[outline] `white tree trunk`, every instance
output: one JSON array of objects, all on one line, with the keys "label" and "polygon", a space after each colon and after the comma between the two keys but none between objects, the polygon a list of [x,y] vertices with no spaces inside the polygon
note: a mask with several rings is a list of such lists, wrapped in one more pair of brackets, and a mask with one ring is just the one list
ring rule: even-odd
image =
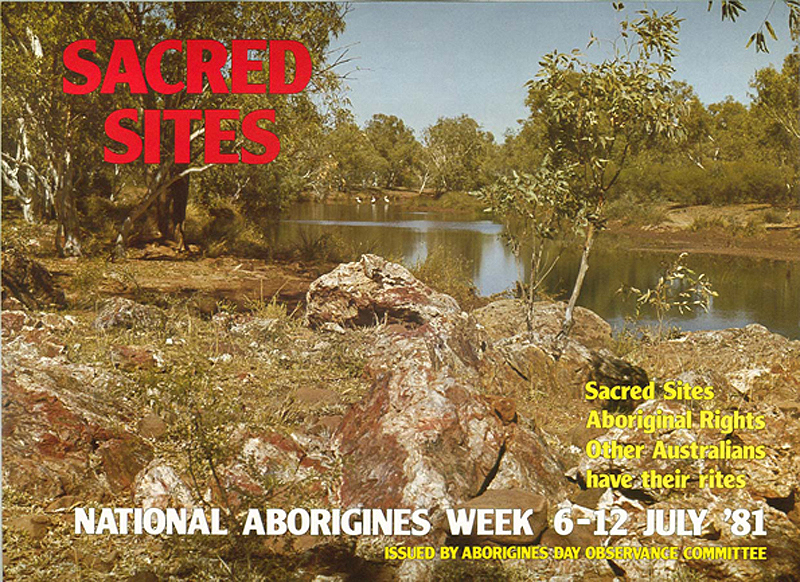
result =
[{"label": "white tree trunk", "polygon": [[595,228],[593,224],[589,223],[584,244],[579,271],[573,289],[566,311],[560,334],[564,340],[568,336],[574,324],[573,315],[576,304],[581,291],[585,276],[588,269],[588,260],[591,249],[593,245],[595,233]]}]

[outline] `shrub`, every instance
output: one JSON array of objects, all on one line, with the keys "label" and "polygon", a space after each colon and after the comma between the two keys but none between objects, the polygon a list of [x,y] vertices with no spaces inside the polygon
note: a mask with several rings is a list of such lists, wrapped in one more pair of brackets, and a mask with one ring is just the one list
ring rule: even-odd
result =
[{"label": "shrub", "polygon": [[645,225],[649,224],[653,225],[663,222],[666,216],[666,204],[651,200],[631,189],[626,189],[622,194],[614,198],[607,206],[606,215],[610,220],[619,220],[626,225],[636,224]]},{"label": "shrub", "polygon": [[779,209],[775,208],[769,208],[764,214],[764,219],[767,224],[779,224],[783,223],[786,217],[785,213]]},{"label": "shrub", "polygon": [[263,258],[269,256],[269,249],[262,233],[258,230],[256,225],[246,220],[233,205],[225,203],[219,203],[208,210],[207,221],[203,224],[203,212],[198,209],[192,210],[192,236],[195,236],[199,226],[201,239],[205,245],[207,256],[216,257],[229,253],[240,257]]},{"label": "shrub", "polygon": [[781,203],[791,195],[785,185],[791,181],[791,169],[763,161],[745,158],[733,161],[713,161],[703,168],[677,160],[647,163],[623,173],[618,184],[618,192],[633,192],[637,200],[657,200],[670,201],[686,204],[726,204],[752,202]]},{"label": "shrub", "polygon": [[485,300],[478,295],[477,290],[473,283],[472,272],[472,265],[463,257],[452,253],[444,247],[437,247],[430,251],[424,261],[418,262],[411,268],[412,273],[419,279],[436,290],[452,296],[459,304],[461,308],[468,311],[484,304]]}]

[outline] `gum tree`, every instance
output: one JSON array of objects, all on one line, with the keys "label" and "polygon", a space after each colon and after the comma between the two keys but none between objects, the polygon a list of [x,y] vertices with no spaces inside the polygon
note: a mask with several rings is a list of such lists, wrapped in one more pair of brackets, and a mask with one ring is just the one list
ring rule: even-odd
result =
[{"label": "gum tree", "polygon": [[[344,30],[347,6],[333,3],[182,2],[40,3],[3,3],[0,21],[4,65],[2,69],[3,142],[0,162],[3,184],[21,205],[24,218],[32,222],[54,218],[57,222],[56,247],[61,255],[81,255],[79,209],[92,188],[114,196],[116,188],[95,188],[98,178],[125,177],[146,190],[121,223],[116,243],[118,253],[123,255],[127,236],[136,220],[154,210],[161,230],[172,230],[168,208],[178,203],[168,188],[176,181],[212,169],[202,161],[203,123],[193,123],[191,137],[191,164],[177,164],[172,160],[172,123],[163,123],[162,163],[145,165],[143,160],[113,166],[103,161],[103,146],[117,147],[105,137],[104,121],[112,111],[130,108],[140,111],[147,109],[238,109],[244,112],[262,108],[275,108],[282,145],[281,157],[264,169],[240,168],[238,163],[210,172],[206,182],[233,186],[232,194],[243,207],[261,209],[266,201],[279,201],[284,193],[302,190],[325,160],[303,157],[322,133],[324,117],[322,110],[340,90],[340,79],[334,68],[346,61],[341,51],[331,51],[331,40]],[[134,94],[123,81],[113,95],[95,91],[85,95],[65,94],[62,84],[64,77],[80,85],[84,77],[66,69],[61,59],[65,48],[78,39],[96,39],[98,49],[91,57],[102,71],[107,71],[114,40],[133,39],[141,60],[156,43],[166,39],[189,39],[217,38],[229,46],[232,39],[289,39],[301,41],[310,52],[315,69],[310,83],[302,93],[289,95],[216,94],[206,89],[201,94],[148,92]],[[170,82],[178,82],[186,69],[184,54],[170,51],[161,61],[162,74]],[[127,128],[143,134],[141,122]],[[262,50],[259,58],[268,59]]]},{"label": "gum tree", "polygon": [[546,253],[546,242],[555,240],[568,227],[585,223],[585,205],[574,196],[570,184],[571,172],[559,170],[552,171],[545,165],[535,174],[513,172],[512,176],[501,177],[498,181],[476,193],[489,209],[502,216],[505,223],[504,240],[518,258],[524,243],[529,242],[531,253],[529,267],[530,271],[527,289],[523,289],[526,303],[526,320],[528,332],[534,331],[534,306],[537,291],[560,258],[560,251],[551,256]]},{"label": "gum tree", "polygon": [[96,135],[103,131],[101,122],[96,114],[99,99],[95,96],[79,101],[70,99],[62,92],[60,55],[72,38],[92,38],[97,30],[109,23],[101,17],[92,20],[85,5],[77,3],[6,3],[2,9],[2,51],[4,63],[2,70],[3,95],[2,100],[2,181],[19,203],[26,221],[31,222],[54,218],[56,222],[55,246],[61,256],[77,256],[81,254],[76,198],[76,189],[86,185],[87,176],[98,172],[99,163],[92,163],[86,151],[97,145]]},{"label": "gum tree", "polygon": [[419,155],[420,145],[416,139],[412,130],[406,126],[402,120],[393,115],[375,114],[365,125],[364,132],[379,158],[377,167],[381,186],[389,188],[405,185],[408,178],[406,174],[409,168],[413,167]]},{"label": "gum tree", "polygon": [[[550,189],[554,195],[539,199],[556,209],[556,215],[569,219],[570,226],[582,233],[584,242],[579,269],[567,307],[560,336],[563,341],[573,325],[573,314],[589,264],[589,258],[597,232],[604,227],[604,207],[621,172],[641,149],[661,138],[680,139],[683,133],[680,121],[684,107],[674,88],[672,59],[675,55],[680,21],[673,12],[660,14],[655,11],[638,11],[635,19],[620,22],[620,36],[610,44],[610,56],[599,62],[590,62],[578,49],[568,53],[553,52],[543,57],[537,77],[529,82],[526,103],[531,111],[531,120],[542,126],[547,150],[539,169],[528,186],[510,193],[512,197],[527,196],[532,189]],[[539,212],[529,215],[526,221],[535,222],[550,214]],[[493,207],[505,213],[511,204]],[[600,42],[592,36],[589,46]]]},{"label": "gum tree", "polygon": [[[766,35],[777,41],[778,37],[770,20],[776,2],[772,2],[758,29],[750,36],[746,46],[754,46],[757,52],[769,52]],[[792,39],[797,40],[800,33],[800,0],[782,0],[788,12],[788,28]],[[747,10],[741,0],[721,0],[719,4],[723,21],[735,22],[740,15]],[[707,10],[711,11],[714,6],[714,0],[709,0]]]},{"label": "gum tree", "polygon": [[492,134],[483,130],[478,122],[466,115],[450,118],[442,117],[434,124],[424,129],[423,142],[425,149],[424,158],[427,171],[438,193],[479,187],[481,180],[481,168],[494,142]]}]

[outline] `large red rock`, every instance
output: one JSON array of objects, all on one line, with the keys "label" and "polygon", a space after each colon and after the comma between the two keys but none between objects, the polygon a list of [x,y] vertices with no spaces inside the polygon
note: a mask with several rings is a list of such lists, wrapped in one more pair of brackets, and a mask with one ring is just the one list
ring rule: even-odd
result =
[{"label": "large red rock", "polygon": [[[524,301],[516,299],[503,299],[491,303],[471,313],[484,329],[491,340],[496,341],[514,336],[527,329],[526,306]],[[574,312],[574,325],[570,335],[572,339],[591,350],[598,350],[610,347],[612,340],[612,330],[610,325],[591,310],[578,306]],[[560,331],[566,307],[566,302],[556,302],[542,301],[534,303],[533,333],[539,338],[549,338],[554,336]]]},{"label": "large red rock", "polygon": [[270,430],[257,433],[239,430],[235,433],[231,442],[233,453],[218,470],[220,483],[210,482],[208,494],[214,499],[234,508],[251,506],[255,503],[262,503],[265,497],[269,497],[271,503],[292,503],[297,499],[303,499],[304,503],[318,506],[330,503],[333,491],[338,488],[338,473],[332,469],[336,464],[329,439],[298,430],[290,435]]},{"label": "large red rock", "polygon": [[441,315],[461,312],[460,307],[452,297],[435,291],[415,278],[405,267],[375,255],[366,254],[357,262],[342,264],[312,283],[306,297],[307,306],[306,319],[311,326],[317,327],[329,322],[352,326],[369,326],[385,320],[383,319],[421,324]]},{"label": "large red rock", "polygon": [[482,394],[477,369],[483,356],[480,347],[484,343],[473,320],[465,315],[459,314],[436,318],[418,329],[386,335],[379,339],[368,369],[375,379],[371,391],[365,399],[351,408],[343,420],[336,435],[343,464],[340,494],[342,507],[360,506],[379,508],[426,508],[435,522],[440,511],[465,502],[489,489],[513,487],[547,496],[559,495],[565,485],[560,464],[548,451],[542,438],[516,420],[509,421],[508,406],[496,407],[496,400]]},{"label": "large red rock", "polygon": [[4,330],[3,369],[3,484],[43,499],[75,494],[84,500],[100,500],[112,495],[129,492],[136,474],[152,456],[151,447],[143,439],[120,428],[136,419],[136,411],[124,403],[108,398],[108,393],[127,381],[124,377],[86,365],[73,363],[51,347],[59,345],[52,331],[53,326],[71,325],[66,318],[32,316],[16,329]]}]

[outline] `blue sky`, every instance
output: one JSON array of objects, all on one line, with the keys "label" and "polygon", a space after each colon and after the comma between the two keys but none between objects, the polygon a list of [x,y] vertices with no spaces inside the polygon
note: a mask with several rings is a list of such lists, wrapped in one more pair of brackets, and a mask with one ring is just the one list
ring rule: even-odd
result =
[{"label": "blue sky", "polygon": [[[351,45],[349,55],[357,60],[349,64],[348,94],[359,124],[377,113],[396,114],[420,135],[423,129],[441,117],[465,113],[475,118],[501,142],[504,131],[528,114],[524,105],[525,83],[535,75],[540,59],[546,52],[584,49],[591,33],[602,39],[616,38],[619,16],[607,2],[525,2],[449,3],[407,2],[354,3],[347,19],[347,30],[333,45],[339,47]],[[744,49],[748,38],[760,25],[770,9],[771,2],[747,2],[748,10],[736,23],[720,21],[719,0],[710,13],[706,11],[706,1],[651,2],[646,5],[661,12],[675,10],[682,19],[676,78],[691,83],[704,103],[718,102],[728,95],[748,103],[749,82],[755,70],[773,63],[778,67],[793,46],[788,32],[786,8],[781,0],[776,1],[770,17],[780,41],[770,41],[770,54],[756,53],[752,47]],[[631,15],[646,4],[625,2],[625,13]]]}]

